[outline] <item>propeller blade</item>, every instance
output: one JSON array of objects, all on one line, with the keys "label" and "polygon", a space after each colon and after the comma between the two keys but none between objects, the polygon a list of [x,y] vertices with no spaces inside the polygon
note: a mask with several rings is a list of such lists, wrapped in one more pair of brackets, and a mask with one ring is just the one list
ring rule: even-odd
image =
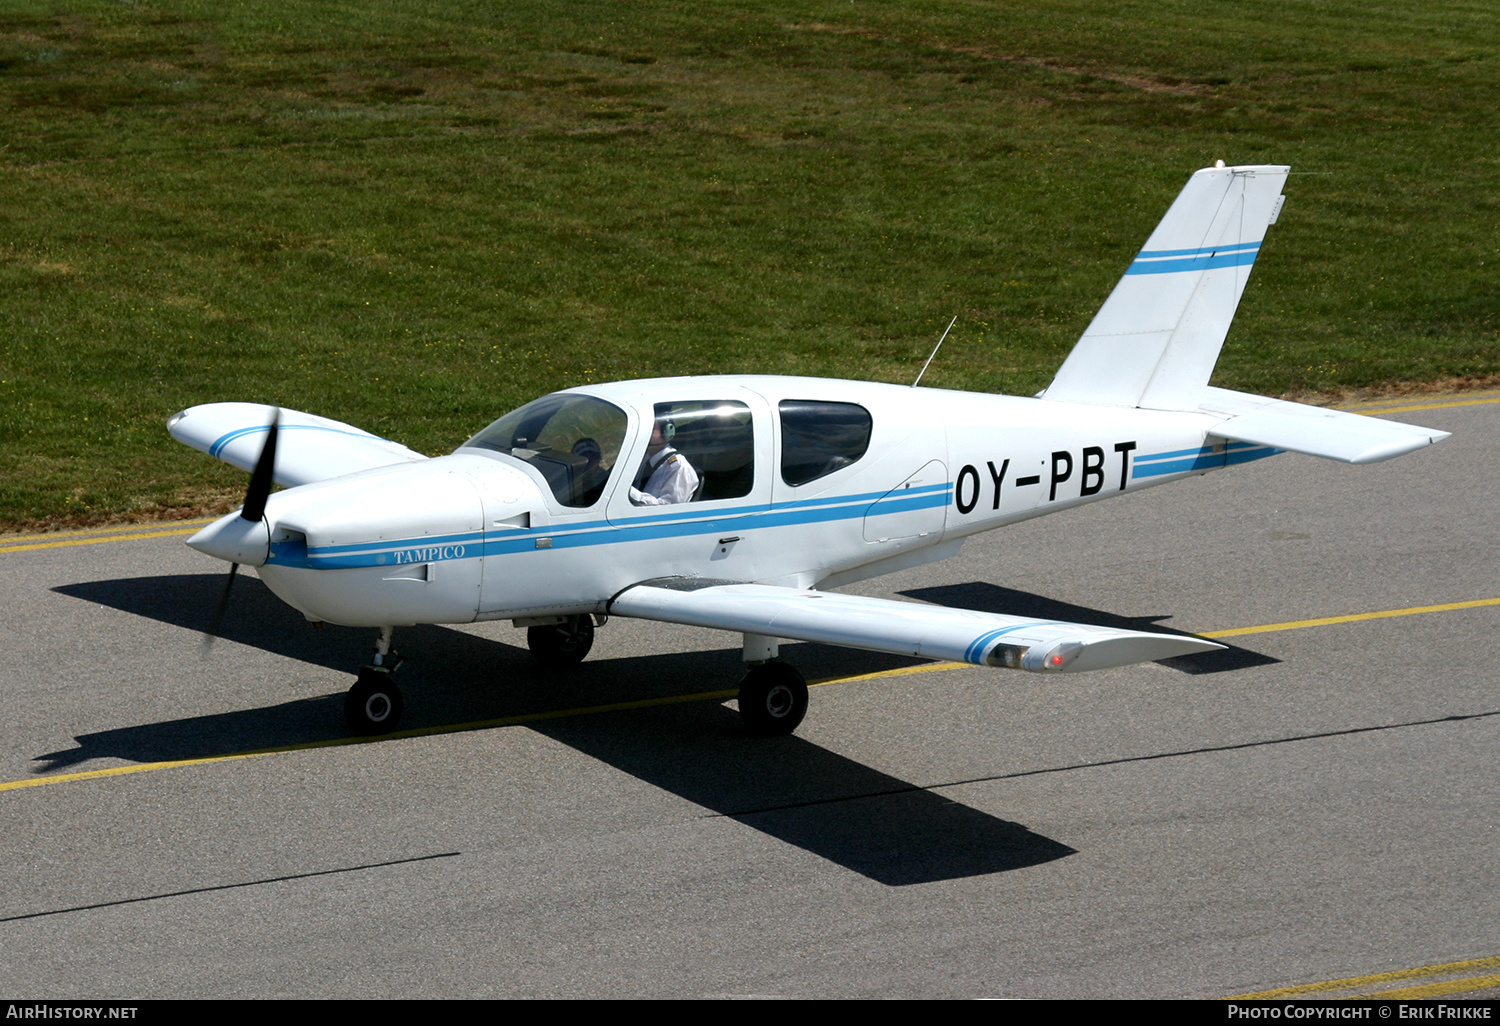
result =
[{"label": "propeller blade", "polygon": [[279,427],[280,411],[277,407],[269,428],[266,440],[251,476],[241,514],[242,518],[256,523],[263,518],[266,504],[273,484],[273,475]]},{"label": "propeller blade", "polygon": [[203,645],[203,653],[206,655],[219,635],[228,604],[231,590],[238,570],[239,563],[233,563],[223,591],[212,613],[210,621],[204,632]]},{"label": "propeller blade", "polygon": [[[278,407],[269,426],[266,440],[252,472],[241,512],[241,518],[256,524],[263,519],[266,505],[272,486],[279,427],[280,411]],[[203,651],[206,655],[219,634],[229,601],[231,591],[240,564],[233,561],[224,589],[214,610],[204,636]]]}]

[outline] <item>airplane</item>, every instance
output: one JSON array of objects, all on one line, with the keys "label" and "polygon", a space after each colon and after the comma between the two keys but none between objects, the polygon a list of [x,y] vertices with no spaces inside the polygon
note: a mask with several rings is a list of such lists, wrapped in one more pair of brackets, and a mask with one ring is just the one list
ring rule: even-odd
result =
[{"label": "airplane", "polygon": [[662,378],[570,387],[510,411],[447,455],[432,458],[342,422],[260,404],[212,403],[180,411],[168,421],[173,438],[252,473],[243,507],[194,534],[187,545],[231,564],[253,566],[270,591],[313,621],[378,629],[375,652],[345,696],[347,726],[357,736],[391,733],[403,714],[392,640],[395,626],[511,620],[543,666],[567,668],[587,656],[597,627],[619,616],[739,632],[747,670],[738,691],[740,717],[753,735],[789,735],[806,715],[809,691],[801,672],[778,656],[782,639],[1039,673],[1071,673],[1155,661],[1225,647],[1202,639],[836,593],[839,586],[956,555],[968,537],[1023,520],[1292,451],[1360,465],[1388,459],[1440,441],[1449,433],[1215,387],[1208,382],[1269,225],[1279,218],[1288,166],[1217,164],[1193,174],[1044,391],[1023,397],[806,377],[741,375]]}]

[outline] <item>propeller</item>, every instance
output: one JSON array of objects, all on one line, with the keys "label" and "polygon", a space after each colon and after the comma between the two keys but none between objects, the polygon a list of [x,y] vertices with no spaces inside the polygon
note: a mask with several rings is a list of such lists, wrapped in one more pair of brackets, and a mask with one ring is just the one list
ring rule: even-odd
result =
[{"label": "propeller", "polygon": [[[251,523],[257,523],[263,519],[267,501],[272,488],[280,417],[279,407],[274,411],[264,444],[251,474],[244,502],[240,512],[240,518]],[[228,578],[205,631],[203,649],[206,655],[219,634],[240,563],[232,562]]]}]

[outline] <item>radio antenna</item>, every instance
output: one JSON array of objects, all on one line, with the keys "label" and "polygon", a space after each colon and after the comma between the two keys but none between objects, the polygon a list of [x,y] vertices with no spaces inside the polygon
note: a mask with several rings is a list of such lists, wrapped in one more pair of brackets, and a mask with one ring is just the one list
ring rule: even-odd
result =
[{"label": "radio antenna", "polygon": [[919,383],[921,378],[937,353],[957,319],[957,313],[953,318],[924,364],[916,379],[911,387],[915,388]]}]

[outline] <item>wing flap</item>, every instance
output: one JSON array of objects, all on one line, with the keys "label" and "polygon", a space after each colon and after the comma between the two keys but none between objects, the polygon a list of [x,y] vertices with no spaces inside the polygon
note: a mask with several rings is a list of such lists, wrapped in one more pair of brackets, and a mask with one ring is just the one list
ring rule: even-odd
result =
[{"label": "wing flap", "polygon": [[1210,430],[1211,436],[1261,445],[1357,464],[1367,464],[1392,458],[1447,438],[1451,433],[1357,414],[1211,387],[1201,408],[1206,412],[1230,417]]},{"label": "wing flap", "polygon": [[[426,459],[425,455],[342,422],[282,408],[273,480],[287,488],[378,467]],[[216,403],[196,406],[175,414],[169,421],[169,431],[174,439],[248,472],[254,468],[277,408],[253,403]]]},{"label": "wing flap", "polygon": [[1146,662],[1223,648],[1220,644],[1191,637],[1149,633],[858,596],[764,585],[674,580],[645,582],[623,591],[611,601],[610,612],[614,614],[895,654],[1046,672],[1078,672]]}]

